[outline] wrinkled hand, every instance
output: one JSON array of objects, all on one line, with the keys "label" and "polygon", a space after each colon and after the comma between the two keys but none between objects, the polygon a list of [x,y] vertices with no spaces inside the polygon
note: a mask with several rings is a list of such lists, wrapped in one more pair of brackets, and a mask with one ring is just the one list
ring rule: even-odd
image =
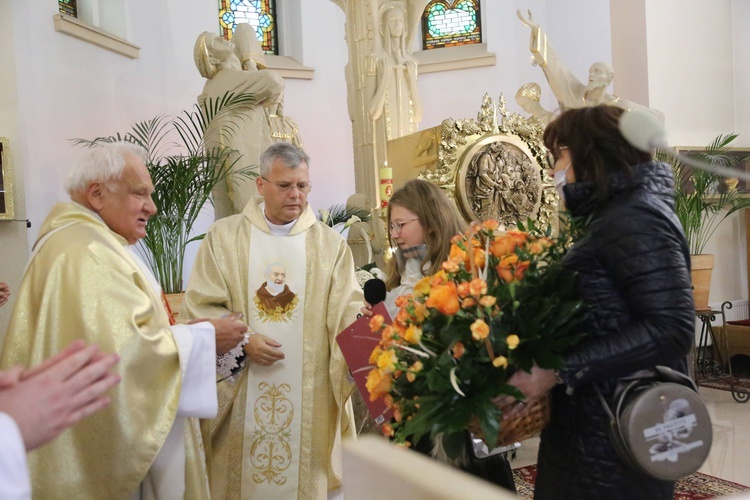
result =
[{"label": "wrinkled hand", "polygon": [[[16,383],[9,387],[0,388],[0,411],[7,413],[15,420],[21,432],[27,451],[40,446],[55,438],[64,430],[105,407],[110,403],[110,399],[102,394],[121,381],[120,376],[108,372],[121,359],[115,354],[103,355],[95,344],[87,346],[81,341],[76,341],[59,354],[17,377],[18,369],[11,369],[16,379]],[[5,379],[8,372],[4,372],[0,378]]]},{"label": "wrinkled hand", "polygon": [[216,333],[216,352],[219,356],[225,354],[239,344],[244,339],[244,333],[249,330],[246,324],[236,319],[237,316],[230,315],[224,318],[216,319],[207,319],[202,321],[208,321],[214,326]]},{"label": "wrinkled hand", "polygon": [[503,419],[510,419],[524,412],[530,404],[541,398],[551,390],[557,383],[557,377],[554,370],[542,369],[534,365],[530,373],[521,370],[516,372],[508,381],[508,383],[518,388],[525,396],[524,401],[516,401],[513,397],[505,395],[494,399],[493,403],[500,407],[504,407],[508,406],[503,415]]},{"label": "wrinkled hand", "polygon": [[10,296],[10,288],[8,284],[4,282],[0,282],[0,306],[4,305],[8,300]]},{"label": "wrinkled hand", "polygon": [[372,309],[372,305],[370,304],[366,301],[364,301],[364,305],[360,310],[361,314],[364,316],[368,317],[372,317],[373,315]]},{"label": "wrinkled hand", "polygon": [[281,344],[266,336],[258,333],[250,334],[248,343],[243,347],[250,361],[262,366],[268,366],[286,357],[281,350]]}]

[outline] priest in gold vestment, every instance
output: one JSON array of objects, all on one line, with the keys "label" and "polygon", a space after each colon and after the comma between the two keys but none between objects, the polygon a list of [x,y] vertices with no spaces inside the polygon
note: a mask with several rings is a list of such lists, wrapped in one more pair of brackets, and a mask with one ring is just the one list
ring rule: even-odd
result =
[{"label": "priest in gold vestment", "polygon": [[215,355],[218,346],[240,341],[247,326],[225,320],[171,326],[157,283],[145,265],[129,247],[145,236],[146,223],[156,208],[151,198],[153,188],[142,148],[126,143],[100,144],[87,151],[71,173],[66,186],[73,202],[56,204],[43,224],[22,282],[0,358],[1,370],[14,365],[33,366],[78,338],[97,344],[103,351],[117,352],[122,360],[114,370],[121,378],[121,384],[110,392],[112,405],[62,434],[58,439],[28,456],[34,497],[75,499],[210,498],[197,418],[187,417],[210,417],[216,414]]},{"label": "priest in gold vestment", "polygon": [[[355,433],[349,399],[353,386],[334,336],[355,320],[363,297],[355,278],[352,254],[343,238],[318,220],[306,200],[310,187],[307,154],[290,143],[276,143],[262,154],[257,185],[260,196],[250,201],[242,213],[219,220],[209,230],[200,247],[180,315],[190,318],[242,312],[252,333],[244,350],[247,356],[244,369],[219,384],[219,416],[213,420],[202,421],[212,498],[295,498],[326,499],[326,495],[337,494],[342,481],[341,438]],[[298,300],[294,308],[275,315],[259,310],[255,296],[266,278],[268,266],[276,263],[284,268],[284,283]]]}]

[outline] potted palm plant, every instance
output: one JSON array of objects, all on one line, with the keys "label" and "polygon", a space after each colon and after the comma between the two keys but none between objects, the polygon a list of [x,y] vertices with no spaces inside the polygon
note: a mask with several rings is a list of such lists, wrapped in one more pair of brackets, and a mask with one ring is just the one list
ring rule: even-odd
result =
[{"label": "potted palm plant", "polygon": [[230,120],[222,120],[222,131],[208,126],[216,119],[230,111],[236,115],[239,107],[255,102],[252,94],[227,94],[216,100],[209,99],[174,118],[160,116],[134,124],[127,133],[90,140],[74,138],[73,143],[89,146],[101,141],[129,141],[144,147],[148,155],[147,167],[151,175],[154,186],[153,199],[158,211],[148,222],[145,238],[138,243],[138,251],[150,267],[168,298],[175,313],[183,290],[182,280],[185,251],[189,243],[203,238],[203,234],[191,236],[195,221],[206,203],[212,203],[210,193],[221,182],[257,177],[256,166],[238,165],[244,159],[230,155],[235,151],[223,146],[207,148],[205,137],[208,130],[228,136],[238,131],[237,123]]},{"label": "potted palm plant", "polygon": [[[655,159],[672,165],[675,179],[675,210],[685,233],[691,255],[691,276],[693,284],[695,307],[699,310],[707,310],[711,275],[715,257],[711,254],[704,254],[705,246],[722,221],[738,210],[750,207],[750,199],[743,190],[736,189],[735,183],[718,174],[692,168],[662,151],[657,151]],[[696,160],[730,168],[735,167],[744,158],[729,154],[729,146],[737,138],[736,133],[717,136],[703,151],[696,153]]]}]

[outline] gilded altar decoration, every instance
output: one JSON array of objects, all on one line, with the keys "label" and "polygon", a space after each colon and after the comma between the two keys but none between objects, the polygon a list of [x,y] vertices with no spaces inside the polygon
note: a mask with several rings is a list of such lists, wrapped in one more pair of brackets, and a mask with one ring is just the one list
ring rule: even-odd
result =
[{"label": "gilded altar decoration", "polygon": [[[480,221],[494,218],[509,226],[515,226],[517,222],[532,218],[542,227],[555,226],[559,198],[554,188],[554,183],[548,173],[547,151],[542,140],[544,123],[532,117],[528,118],[506,111],[505,98],[501,95],[497,102],[485,93],[476,119],[448,120],[443,121],[436,163],[424,167],[417,177],[436,183],[445,190],[467,221]],[[398,169],[394,167],[394,178]]]},{"label": "gilded altar decoration", "polygon": [[285,395],[291,392],[291,387],[287,384],[274,385],[263,382],[257,386],[262,394],[256,401],[253,409],[254,413],[255,425],[251,450],[251,461],[257,472],[253,474],[253,481],[258,484],[265,482],[283,485],[288,481],[284,473],[292,463],[292,447],[290,443],[291,435],[290,427],[294,416],[294,408],[291,402]]},{"label": "gilded altar decoration", "polygon": [[543,232],[532,225],[519,224],[520,230],[501,231],[499,221],[489,220],[470,227],[466,233],[453,238],[449,259],[442,264],[442,271],[418,281],[412,294],[399,297],[396,302],[400,309],[390,325],[385,324],[383,316],[375,315],[370,322],[371,330],[381,333],[381,341],[371,354],[370,361],[375,367],[368,373],[367,386],[372,401],[382,397],[394,412],[394,420],[382,427],[397,443],[409,445],[428,433],[433,438],[443,433],[443,444],[449,456],[456,457],[465,441],[463,430],[475,423],[490,449],[502,441],[504,429],[510,423],[502,420],[502,410],[492,400],[503,394],[523,400],[523,394],[507,381],[516,370],[531,370],[533,365],[551,369],[564,368],[562,353],[580,338],[576,328],[585,315],[585,308],[574,292],[575,276],[560,265],[570,239],[565,233],[553,238],[549,228]]}]

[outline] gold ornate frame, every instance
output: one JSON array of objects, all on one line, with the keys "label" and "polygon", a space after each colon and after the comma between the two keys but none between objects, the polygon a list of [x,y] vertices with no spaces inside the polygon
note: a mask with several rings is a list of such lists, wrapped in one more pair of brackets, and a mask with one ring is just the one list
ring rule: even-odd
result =
[{"label": "gold ornate frame", "polygon": [[10,152],[9,139],[0,137],[0,220],[13,220],[15,215],[14,204],[14,195],[13,191],[14,183],[13,166]]}]

